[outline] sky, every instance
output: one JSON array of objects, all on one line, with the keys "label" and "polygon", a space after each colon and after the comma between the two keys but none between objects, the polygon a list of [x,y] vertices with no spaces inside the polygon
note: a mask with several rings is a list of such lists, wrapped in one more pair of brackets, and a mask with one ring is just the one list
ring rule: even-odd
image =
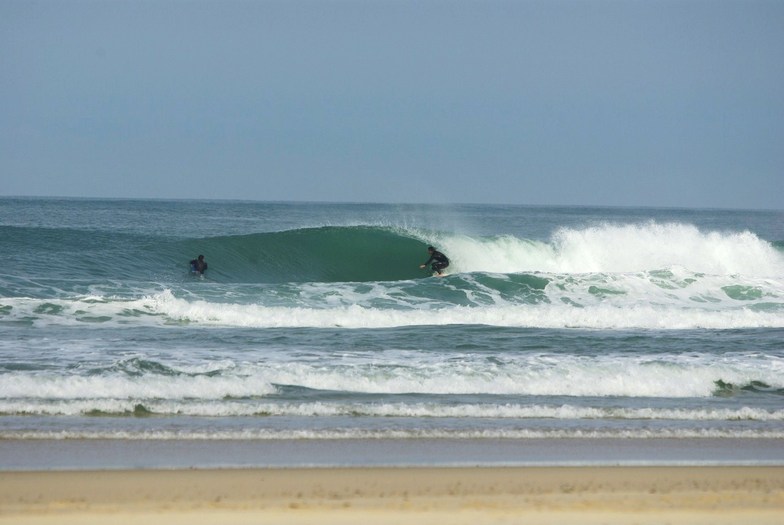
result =
[{"label": "sky", "polygon": [[450,0],[147,0],[0,0],[0,195],[286,201],[472,203],[784,209],[784,1],[737,0]]}]

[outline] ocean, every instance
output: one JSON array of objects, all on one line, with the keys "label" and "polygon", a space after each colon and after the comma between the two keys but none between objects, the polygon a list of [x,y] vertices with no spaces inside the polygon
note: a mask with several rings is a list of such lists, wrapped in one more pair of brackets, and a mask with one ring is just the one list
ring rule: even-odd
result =
[{"label": "ocean", "polygon": [[[291,447],[309,443],[307,464],[319,464],[320,446],[343,447],[330,463],[345,463],[353,450],[373,455],[372,446],[451,449],[455,463],[471,445],[496,450],[556,442],[579,448],[585,443],[627,443],[644,450],[648,443],[717,443],[726,452],[742,442],[753,463],[784,462],[784,211],[770,211],[469,205],[0,198],[0,450],[0,469],[36,465],[36,444],[77,443],[88,450],[126,442],[150,451],[162,443],[269,445],[267,457],[238,462],[296,464]],[[430,244],[447,254],[452,262],[443,278],[421,268]],[[209,266],[203,278],[189,272],[189,261],[202,253]]]}]

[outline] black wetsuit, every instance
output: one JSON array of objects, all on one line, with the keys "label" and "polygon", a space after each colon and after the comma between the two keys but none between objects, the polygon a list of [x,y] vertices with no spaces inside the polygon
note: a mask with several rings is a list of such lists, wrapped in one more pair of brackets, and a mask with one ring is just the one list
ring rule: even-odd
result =
[{"label": "black wetsuit", "polygon": [[442,253],[438,251],[433,251],[430,258],[423,264],[426,266],[432,262],[431,269],[436,272],[440,274],[442,270],[449,266],[449,259]]},{"label": "black wetsuit", "polygon": [[201,274],[208,269],[208,264],[203,260],[194,259],[190,261],[191,269],[193,272],[197,272]]}]

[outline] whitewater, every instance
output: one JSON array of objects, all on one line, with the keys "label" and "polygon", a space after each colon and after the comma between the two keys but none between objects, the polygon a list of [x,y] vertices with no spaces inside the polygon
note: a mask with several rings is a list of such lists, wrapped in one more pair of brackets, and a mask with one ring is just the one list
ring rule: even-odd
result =
[{"label": "whitewater", "polygon": [[[0,250],[5,259],[0,275],[0,440],[138,440],[510,439],[782,439],[784,429],[784,212],[774,211],[538,207],[467,205],[410,205],[4,198],[0,200]],[[431,244],[451,257],[446,277],[436,278],[421,268]],[[210,267],[203,278],[189,274],[187,261],[203,253]]]}]

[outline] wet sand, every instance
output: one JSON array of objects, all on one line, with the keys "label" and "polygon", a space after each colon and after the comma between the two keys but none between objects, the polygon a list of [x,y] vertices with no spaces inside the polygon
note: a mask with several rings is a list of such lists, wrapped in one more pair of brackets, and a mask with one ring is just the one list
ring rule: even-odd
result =
[{"label": "wet sand", "polygon": [[367,524],[380,525],[396,523],[436,524],[517,523],[535,524],[650,523],[697,524],[780,524],[784,513],[784,466],[661,466],[639,467],[475,467],[295,468],[57,471],[0,472],[0,524],[93,524],[143,522],[147,524]]},{"label": "wet sand", "polygon": [[256,440],[174,439],[24,439],[0,441],[0,471],[73,470],[203,469],[337,467],[466,467],[604,466],[784,466],[784,442],[780,439],[727,439],[701,438],[683,439],[661,438],[635,439],[611,438],[547,439],[335,439]]}]

